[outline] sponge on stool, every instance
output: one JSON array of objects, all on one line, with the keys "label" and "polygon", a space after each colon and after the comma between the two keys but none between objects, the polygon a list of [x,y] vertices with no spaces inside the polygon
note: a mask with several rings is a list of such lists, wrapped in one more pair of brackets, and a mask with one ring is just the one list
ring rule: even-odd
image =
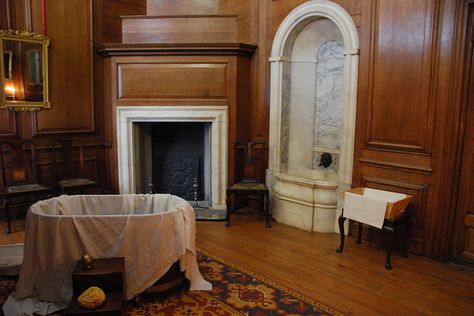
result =
[{"label": "sponge on stool", "polygon": [[97,307],[102,304],[105,300],[105,294],[102,289],[98,287],[92,286],[94,287],[90,287],[79,296],[77,300],[80,306],[85,307],[83,308],[93,309]]}]

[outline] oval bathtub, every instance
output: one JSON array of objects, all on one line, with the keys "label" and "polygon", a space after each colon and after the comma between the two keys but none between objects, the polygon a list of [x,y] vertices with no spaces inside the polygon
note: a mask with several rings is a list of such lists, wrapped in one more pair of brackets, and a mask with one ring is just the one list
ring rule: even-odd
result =
[{"label": "oval bathtub", "polygon": [[204,280],[199,271],[196,260],[195,237],[195,219],[194,212],[190,204],[179,197],[163,194],[131,194],[129,195],[91,195],[61,196],[38,202],[30,207],[27,217],[24,258],[14,300],[18,303],[20,299],[30,297],[38,301],[53,302],[56,307],[61,308],[67,305],[72,295],[72,287],[71,274],[77,261],[86,253],[95,258],[108,257],[125,257],[127,300],[147,289],[163,276],[174,263],[179,260],[181,269],[189,280],[191,289],[206,290],[211,289],[210,283]]}]

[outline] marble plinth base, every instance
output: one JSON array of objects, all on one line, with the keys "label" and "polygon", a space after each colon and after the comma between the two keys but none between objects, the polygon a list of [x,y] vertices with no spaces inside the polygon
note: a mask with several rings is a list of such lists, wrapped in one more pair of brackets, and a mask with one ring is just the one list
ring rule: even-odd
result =
[{"label": "marble plinth base", "polygon": [[274,175],[268,174],[267,181],[272,189],[270,193],[270,199],[271,203],[270,208],[276,221],[282,223],[308,231],[325,232],[335,232],[337,207],[337,183],[326,181],[319,181],[288,176],[286,175]]}]

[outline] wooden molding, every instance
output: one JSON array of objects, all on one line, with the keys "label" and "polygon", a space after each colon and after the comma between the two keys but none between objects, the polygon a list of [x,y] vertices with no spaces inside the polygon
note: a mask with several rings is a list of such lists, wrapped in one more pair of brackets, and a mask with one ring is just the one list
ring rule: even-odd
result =
[{"label": "wooden molding", "polygon": [[209,55],[218,56],[223,55],[246,56],[252,56],[257,48],[255,45],[240,43],[200,43],[196,44],[192,43],[155,44],[119,44],[101,44],[96,46],[96,52],[102,56],[138,56],[161,55],[195,55]]},{"label": "wooden molding", "polygon": [[426,167],[424,166],[414,165],[402,163],[383,161],[374,159],[365,158],[361,158],[357,160],[362,163],[371,165],[382,168],[388,169],[399,170],[407,172],[424,174],[429,175],[433,172],[432,168]]}]

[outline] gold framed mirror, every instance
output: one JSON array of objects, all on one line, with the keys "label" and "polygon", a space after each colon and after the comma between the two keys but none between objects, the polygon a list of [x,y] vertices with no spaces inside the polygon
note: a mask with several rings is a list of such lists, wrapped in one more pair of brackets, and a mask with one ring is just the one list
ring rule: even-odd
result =
[{"label": "gold framed mirror", "polygon": [[0,60],[0,76],[2,87],[0,94],[0,108],[5,108],[17,111],[36,111],[41,109],[50,107],[48,91],[48,53],[49,39],[42,35],[26,31],[6,30],[0,30],[0,50],[2,53]]}]

